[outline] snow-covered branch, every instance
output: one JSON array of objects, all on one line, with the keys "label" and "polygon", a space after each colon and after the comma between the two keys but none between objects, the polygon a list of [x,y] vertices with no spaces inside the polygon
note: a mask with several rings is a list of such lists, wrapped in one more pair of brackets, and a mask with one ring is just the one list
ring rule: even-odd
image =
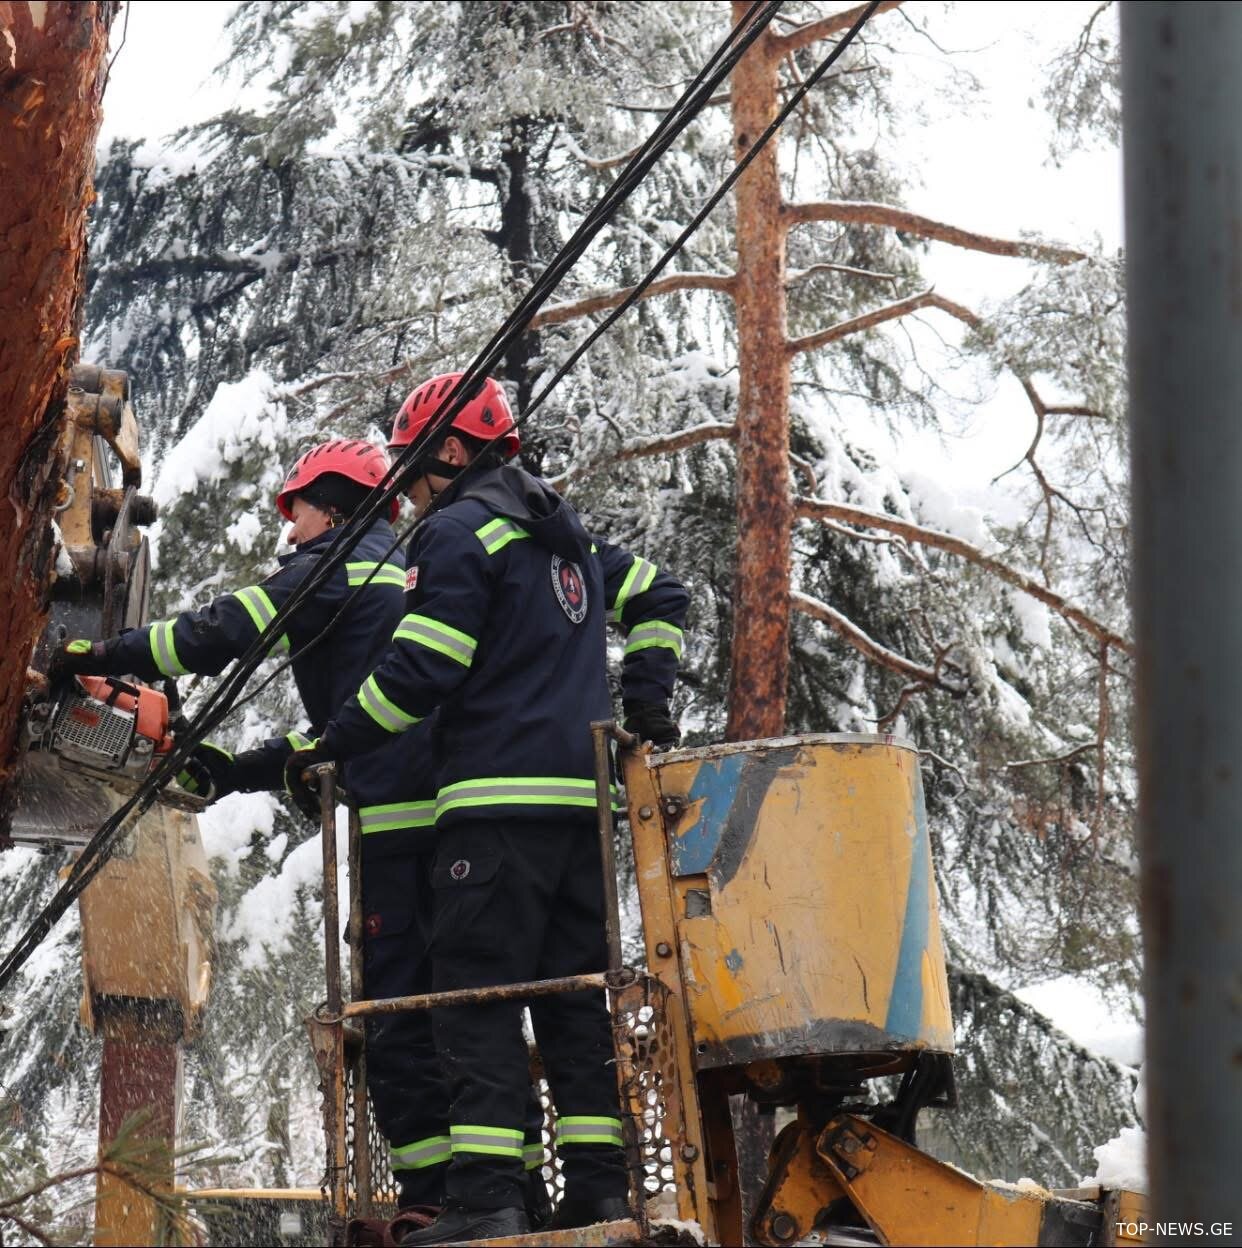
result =
[{"label": "snow-covered branch", "polygon": [[1044,585],[970,543],[951,534],[927,528],[885,513],[879,513],[845,504],[799,496],[795,501],[796,514],[800,517],[819,520],[836,520],[898,534],[911,542],[944,550],[967,560],[1034,598],[1099,641],[1130,656],[1134,654],[1134,643]]},{"label": "snow-covered branch", "polygon": [[[804,24],[782,35],[770,36],[767,41],[768,54],[778,57],[786,55],[811,43],[846,31],[858,20],[866,6],[860,5]],[[873,16],[898,7],[903,0],[883,0]]]},{"label": "snow-covered branch", "polygon": [[791,287],[820,272],[831,272],[873,280],[886,282],[894,286],[898,280],[897,275],[870,270],[848,265],[825,262],[817,262],[803,269],[791,271],[786,275],[785,287]]},{"label": "snow-covered branch", "polygon": [[[544,309],[533,317],[529,329],[536,330],[617,307],[633,293],[634,287],[628,287],[587,297],[573,302],[554,304]],[[642,293],[641,300],[680,290],[705,289],[732,293],[736,278],[733,274],[676,273],[656,280]]]},{"label": "snow-covered branch", "polygon": [[886,227],[960,247],[996,255],[1050,261],[1061,264],[1072,263],[1086,258],[1084,253],[1055,245],[1025,240],[1010,240],[973,232],[890,205],[864,201],[821,201],[786,205],[783,211],[790,226],[819,221]]},{"label": "snow-covered branch", "polygon": [[824,623],[872,662],[889,669],[927,689],[938,688],[959,697],[966,691],[962,684],[947,681],[936,668],[920,664],[888,648],[875,640],[840,612],[820,600],[794,589],[790,595],[790,607]]},{"label": "snow-covered branch", "polygon": [[941,296],[929,289],[806,336],[787,342],[787,350],[791,356],[821,347],[889,321],[925,308],[937,308],[974,327],[978,319],[968,309]]},{"label": "snow-covered branch", "polygon": [[617,462],[635,458],[674,452],[711,440],[730,439],[736,437],[736,426],[731,423],[709,422],[665,435],[653,435],[632,439],[598,457],[573,466],[548,482],[561,493],[576,480]]}]

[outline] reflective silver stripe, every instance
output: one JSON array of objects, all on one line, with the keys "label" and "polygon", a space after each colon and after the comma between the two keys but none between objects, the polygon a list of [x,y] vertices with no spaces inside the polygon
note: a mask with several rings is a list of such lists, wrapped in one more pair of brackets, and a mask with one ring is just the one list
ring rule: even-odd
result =
[{"label": "reflective silver stripe", "polygon": [[[276,609],[266,591],[260,586],[248,586],[234,592],[233,597],[240,602],[255,625],[258,632],[262,633],[275,617]],[[283,634],[272,646],[272,650],[281,649],[288,651],[290,646],[287,634]]]},{"label": "reflective silver stripe", "polygon": [[451,1160],[451,1144],[449,1136],[436,1136],[423,1139],[404,1146],[390,1148],[390,1163],[392,1169],[419,1169]]},{"label": "reflective silver stripe", "polygon": [[490,555],[496,553],[511,541],[529,538],[528,532],[515,523],[503,517],[499,517],[476,530],[476,535],[483,545],[486,553]]},{"label": "reflective silver stripe", "polygon": [[544,1162],[544,1147],[542,1142],[536,1144],[525,1144],[522,1149],[524,1168],[529,1171],[541,1167]]},{"label": "reflective silver stripe", "polygon": [[441,653],[469,667],[472,662],[477,645],[476,641],[467,634],[424,615],[408,614],[401,621],[393,635],[393,640],[409,640]]},{"label": "reflective silver stripe", "polygon": [[359,807],[359,823],[362,834],[396,830],[407,828],[433,826],[435,821],[435,800],[366,806]]},{"label": "reflective silver stripe", "polygon": [[459,1127],[455,1125],[450,1127],[452,1153],[464,1152],[521,1158],[523,1154],[523,1135],[521,1131],[472,1125]]},{"label": "reflective silver stripe", "polygon": [[360,706],[378,723],[390,732],[399,733],[419,722],[419,717],[412,716],[398,707],[385,696],[372,674],[361,686],[357,695]]},{"label": "reflective silver stripe", "polygon": [[149,631],[149,641],[154,662],[163,675],[173,677],[187,674],[187,669],[181,663],[176,652],[173,633],[174,621],[153,623]]},{"label": "reflective silver stripe", "polygon": [[[595,785],[593,780],[556,777],[500,777],[460,781],[442,788],[437,795],[436,810],[438,817],[449,810],[488,805],[547,805],[595,808]],[[615,793],[615,786],[609,788]]]},{"label": "reflective silver stripe", "polygon": [[611,620],[619,620],[625,605],[631,596],[643,593],[649,588],[658,571],[658,567],[640,556],[636,556],[627,574],[608,613]]},{"label": "reflective silver stripe", "polygon": [[625,650],[625,654],[634,653],[647,648],[657,647],[671,649],[680,660],[684,635],[682,630],[674,625],[663,621],[650,621],[637,625],[629,631]]},{"label": "reflective silver stripe", "polygon": [[621,1121],[616,1119],[572,1117],[559,1119],[557,1123],[557,1144],[592,1143],[614,1144],[620,1147],[623,1143]]},{"label": "reflective silver stripe", "polygon": [[376,585],[396,586],[404,589],[405,573],[403,569],[396,565],[386,563],[382,564],[371,562],[351,562],[346,565],[348,585],[353,587],[365,584]]}]

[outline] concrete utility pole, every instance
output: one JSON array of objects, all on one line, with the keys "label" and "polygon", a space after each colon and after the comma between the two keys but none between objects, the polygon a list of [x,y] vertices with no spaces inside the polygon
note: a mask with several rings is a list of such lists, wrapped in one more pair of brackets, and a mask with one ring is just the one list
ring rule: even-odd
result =
[{"label": "concrete utility pole", "polygon": [[1203,1222],[1202,1228],[1167,1228],[1156,1243],[1242,1243],[1242,1198],[1237,1154],[1242,1137],[1242,4],[1130,2],[1122,10],[1123,83],[1133,511],[1143,912],[1146,982],[1149,1165],[1153,1221]]}]

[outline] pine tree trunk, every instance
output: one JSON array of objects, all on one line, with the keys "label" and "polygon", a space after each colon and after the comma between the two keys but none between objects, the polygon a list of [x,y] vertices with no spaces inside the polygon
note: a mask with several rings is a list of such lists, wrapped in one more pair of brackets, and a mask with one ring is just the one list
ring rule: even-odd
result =
[{"label": "pine tree trunk", "polygon": [[4,422],[0,451],[0,586],[0,786],[13,744],[28,659],[45,620],[45,599],[53,555],[49,526],[62,473],[57,462],[69,371],[78,358],[86,255],[86,214],[93,197],[94,148],[101,118],[100,100],[105,80],[108,31],[118,5],[111,0],[92,2],[0,0],[0,281],[0,409]]},{"label": "pine tree trunk", "polygon": [[[786,348],[785,239],[776,142],[769,143],[739,180],[736,195],[738,261],[736,295],[739,366],[736,510],[738,529],[729,709],[727,736],[730,741],[778,735],[784,730],[789,641],[789,568],[793,514],[788,479],[788,410],[790,372]],[[735,156],[742,156],[778,111],[778,63],[765,32],[741,60],[732,77]],[[739,21],[750,6],[734,0],[733,19]]]}]

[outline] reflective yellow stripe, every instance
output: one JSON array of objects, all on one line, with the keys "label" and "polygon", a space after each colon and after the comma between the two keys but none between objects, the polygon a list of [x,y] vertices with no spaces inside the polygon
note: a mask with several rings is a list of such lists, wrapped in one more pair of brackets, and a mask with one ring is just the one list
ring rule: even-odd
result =
[{"label": "reflective yellow stripe", "polygon": [[529,537],[529,533],[514,522],[505,517],[498,517],[478,529],[475,534],[483,545],[486,553],[492,555],[514,540],[521,540]]},{"label": "reflective yellow stripe", "polygon": [[431,799],[422,801],[393,803],[359,807],[360,830],[363,835],[408,828],[433,826],[435,821],[435,801]]},{"label": "reflective yellow stripe", "polygon": [[401,621],[393,635],[393,639],[411,641],[438,652],[468,667],[471,665],[478,643],[473,637],[459,630],[444,624],[430,617],[418,614],[407,614]]},{"label": "reflective yellow stripe", "polygon": [[523,1155],[523,1133],[517,1130],[473,1125],[452,1125],[450,1130],[452,1154],[466,1153],[510,1157],[521,1159]]},{"label": "reflective yellow stripe", "polygon": [[393,1170],[408,1169],[420,1169],[435,1165],[449,1162],[451,1158],[451,1142],[449,1136],[432,1136],[401,1146],[391,1146],[390,1151],[390,1165]]},{"label": "reflective yellow stripe", "polygon": [[[231,595],[241,603],[260,633],[269,625],[276,615],[276,609],[266,591],[257,585],[243,588]],[[272,645],[272,650],[282,649],[287,652],[290,648],[289,637],[285,633]]]},{"label": "reflective yellow stripe", "polygon": [[312,740],[299,732],[292,731],[286,734],[286,739],[295,751],[310,748],[313,744]]},{"label": "reflective yellow stripe", "polygon": [[358,691],[358,700],[360,705],[372,718],[389,732],[399,733],[420,722],[419,717],[413,716],[398,707],[386,697],[372,674],[363,684]]},{"label": "reflective yellow stripe", "polygon": [[602,1144],[623,1146],[622,1122],[618,1118],[585,1116],[568,1116],[557,1119],[557,1140],[558,1146],[570,1144]]},{"label": "reflective yellow stripe", "polygon": [[[440,789],[436,801],[437,818],[451,810],[485,806],[538,805],[595,809],[595,781],[588,779],[557,777],[492,777],[459,781]],[[610,786],[610,791],[615,794],[615,786]]]},{"label": "reflective yellow stripe", "polygon": [[351,562],[346,565],[348,585],[354,587],[366,584],[375,585],[395,586],[404,589],[405,572],[399,566],[387,563],[381,564],[373,562]]},{"label": "reflective yellow stripe", "polygon": [[524,1164],[524,1168],[528,1171],[536,1169],[542,1166],[544,1162],[544,1146],[542,1142],[535,1143],[524,1143],[522,1152]]},{"label": "reflective yellow stripe", "polygon": [[188,670],[180,661],[175,648],[174,637],[174,621],[164,621],[151,625],[149,631],[149,643],[154,663],[162,674],[169,677],[174,677],[186,674]]},{"label": "reflective yellow stripe", "polygon": [[636,555],[609,611],[609,619],[619,620],[626,603],[632,595],[640,594],[649,589],[658,571],[657,566]]},{"label": "reflective yellow stripe", "polygon": [[663,621],[651,621],[637,625],[629,631],[627,643],[623,652],[628,655],[649,648],[657,647],[671,649],[677,658],[681,658],[684,633],[680,628]]}]

